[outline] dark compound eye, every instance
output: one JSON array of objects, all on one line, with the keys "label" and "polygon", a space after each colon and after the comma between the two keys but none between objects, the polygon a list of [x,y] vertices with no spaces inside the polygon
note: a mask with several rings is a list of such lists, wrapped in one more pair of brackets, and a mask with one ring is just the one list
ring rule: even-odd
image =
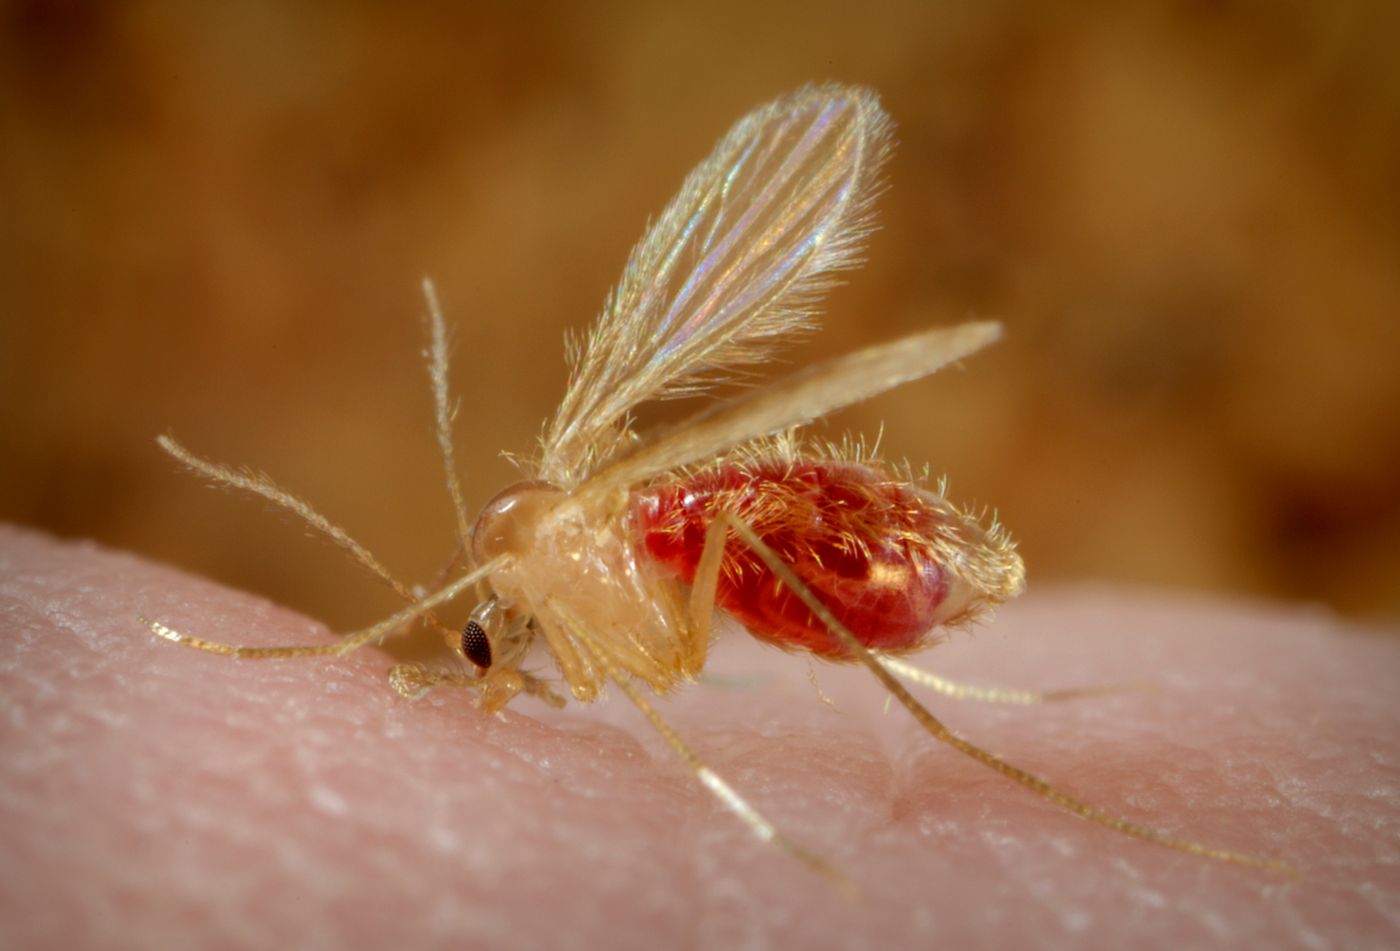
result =
[{"label": "dark compound eye", "polygon": [[479,668],[488,669],[492,663],[492,655],[491,646],[485,630],[475,619],[468,621],[463,632],[461,644],[463,652],[467,659]]}]

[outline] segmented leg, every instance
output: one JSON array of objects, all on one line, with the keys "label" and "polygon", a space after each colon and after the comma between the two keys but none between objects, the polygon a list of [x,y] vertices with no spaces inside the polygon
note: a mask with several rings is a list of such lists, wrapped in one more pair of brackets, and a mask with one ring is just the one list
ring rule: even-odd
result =
[{"label": "segmented leg", "polygon": [[590,656],[594,662],[627,696],[704,787],[744,823],[760,840],[776,845],[813,870],[829,879],[851,895],[856,894],[855,886],[843,873],[820,857],[804,848],[784,835],[730,785],[704,763],[648,701],[633,679],[614,659],[609,649],[609,640],[593,629],[580,617],[562,604],[551,600],[549,605],[567,625],[580,650]]},{"label": "segmented leg", "polygon": [[[1045,691],[964,684],[946,679],[889,654],[871,652],[880,664],[897,675],[941,694],[957,699],[968,699],[992,703],[1024,705],[1063,701],[1132,690],[1151,689],[1146,685],[1113,685],[1098,687]],[[702,642],[707,641],[712,624],[717,589],[728,525],[724,520],[716,519],[707,530],[703,550],[693,579],[689,608],[692,628],[698,632]],[[808,675],[823,702],[832,703],[821,691],[814,672]]]},{"label": "segmented leg", "polygon": [[352,633],[333,643],[313,645],[243,646],[205,640],[181,633],[159,622],[142,617],[142,621],[156,634],[178,644],[215,654],[242,659],[259,658],[285,658],[311,656],[343,656],[369,643],[378,641],[414,620],[428,613],[433,607],[451,600],[486,576],[507,564],[509,560],[506,556],[500,556],[455,581],[424,599],[416,601],[385,620],[357,632]]},{"label": "segmented leg", "polygon": [[713,623],[713,617],[717,596],[717,587],[727,535],[727,525],[717,518],[707,529],[703,548],[692,582],[689,609],[691,625],[707,642]]},{"label": "segmented leg", "polygon": [[1155,688],[1148,684],[1123,684],[1049,691],[1036,691],[1023,689],[965,684],[946,679],[891,655],[879,652],[870,652],[876,661],[887,670],[912,682],[954,699],[1013,705],[1031,705],[1100,696],[1133,691],[1149,691]]},{"label": "segmented leg", "polygon": [[745,521],[725,512],[715,520],[726,523],[744,544],[751,548],[782,583],[800,598],[857,661],[869,669],[930,735],[1046,799],[1074,814],[1127,835],[1194,855],[1296,876],[1291,867],[1277,861],[1258,858],[1181,839],[1109,814],[1061,791],[1046,781],[1005,761],[956,735],[916,700],[894,676],[832,613],[811,591],[796,574],[757,534]]}]

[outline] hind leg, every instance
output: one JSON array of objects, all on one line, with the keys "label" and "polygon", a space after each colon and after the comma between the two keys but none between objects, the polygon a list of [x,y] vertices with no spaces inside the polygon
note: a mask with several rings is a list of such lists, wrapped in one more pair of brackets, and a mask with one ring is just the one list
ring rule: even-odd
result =
[{"label": "hind leg", "polygon": [[795,594],[845,647],[855,661],[866,667],[930,735],[1043,798],[1074,814],[1127,835],[1194,855],[1292,875],[1297,873],[1280,862],[1245,855],[1178,838],[1110,814],[1062,791],[1045,780],[1009,763],[955,734],[913,697],[877,657],[868,650],[832,613],[747,523],[732,514],[724,513],[715,520],[725,522],[742,543],[754,551],[779,580]]}]

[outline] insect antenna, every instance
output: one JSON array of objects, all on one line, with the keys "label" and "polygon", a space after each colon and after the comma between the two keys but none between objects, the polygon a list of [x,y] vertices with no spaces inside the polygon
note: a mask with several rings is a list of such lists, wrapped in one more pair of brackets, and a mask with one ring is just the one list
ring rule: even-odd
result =
[{"label": "insect antenna", "polygon": [[[267,475],[255,471],[234,469],[199,457],[187,449],[167,433],[155,440],[163,450],[187,467],[213,484],[256,495],[293,514],[317,532],[324,536],[392,590],[408,604],[417,604],[419,599],[412,590],[397,579],[359,542],[304,500],[279,486]],[[451,643],[460,635],[447,626],[432,612],[422,615]]]},{"label": "insect antenna", "polygon": [[428,310],[427,315],[430,331],[430,344],[427,356],[428,370],[433,390],[437,439],[456,519],[459,543],[463,551],[469,551],[470,524],[457,470],[451,428],[458,407],[451,401],[448,383],[449,356],[446,325],[435,285],[431,279],[425,277],[421,283]]},{"label": "insect antenna", "polygon": [[870,347],[804,368],[768,386],[748,391],[705,410],[632,449],[591,475],[577,493],[580,499],[590,501],[622,487],[634,485],[657,474],[707,460],[756,438],[801,426],[831,412],[931,374],[974,353],[998,339],[1002,330],[996,322],[980,321],[926,331]]},{"label": "insect antenna", "polygon": [[156,634],[175,643],[198,650],[240,659],[287,658],[313,656],[344,656],[372,642],[379,641],[403,626],[426,614],[434,607],[452,599],[491,573],[510,563],[509,556],[502,555],[466,574],[422,600],[418,600],[382,621],[328,644],[263,646],[244,646],[206,640],[181,633],[160,622],[143,617],[139,619]]},{"label": "insect antenna", "polygon": [[579,645],[634,704],[702,785],[729,810],[748,826],[755,836],[782,849],[812,870],[825,877],[852,898],[859,897],[859,891],[852,880],[830,863],[783,834],[726,781],[706,765],[645,697],[632,678],[610,654],[607,639],[593,629],[575,612],[557,601],[549,601],[550,607],[560,616]]},{"label": "insect antenna", "polygon": [[412,595],[366,548],[304,500],[279,486],[265,474],[244,469],[239,470],[201,458],[187,449],[169,434],[157,436],[157,445],[188,468],[212,483],[259,496],[298,517],[309,526],[326,537],[362,566],[406,599],[412,600]]},{"label": "insect antenna", "polygon": [[742,542],[752,549],[781,582],[800,598],[857,661],[869,669],[896,700],[904,706],[930,735],[1042,797],[1079,816],[1127,835],[1194,855],[1295,876],[1297,871],[1283,863],[1216,848],[1173,836],[1117,817],[1067,794],[1040,778],[959,737],[914,698],[895,677],[832,613],[811,591],[788,565],[767,545],[747,523],[730,513],[723,513],[716,519],[725,521]]}]

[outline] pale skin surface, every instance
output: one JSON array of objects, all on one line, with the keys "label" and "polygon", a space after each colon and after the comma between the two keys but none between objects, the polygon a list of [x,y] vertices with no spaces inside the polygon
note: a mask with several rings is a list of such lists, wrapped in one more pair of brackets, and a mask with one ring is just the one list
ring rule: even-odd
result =
[{"label": "pale skin surface", "polygon": [[1065,814],[921,734],[899,709],[884,715],[882,695],[867,673],[813,665],[835,710],[814,694],[804,661],[729,633],[715,649],[712,681],[658,706],[706,759],[793,838],[837,864],[864,892],[852,902],[786,855],[762,844],[700,789],[624,700],[555,712],[527,700],[495,719],[477,711],[467,691],[438,692],[414,704],[396,697],[383,680],[391,660],[373,649],[341,660],[231,661],[161,642],[135,619],[143,613],[202,636],[254,644],[323,639],[330,632],[295,612],[134,557],[0,528],[0,704],[4,732],[0,808],[0,945],[288,947],[773,947],[1181,946],[1384,947],[1400,942],[1400,759],[1400,643],[1338,623],[1323,611],[1092,590],[1032,592],[983,627],[921,656],[938,673],[974,682],[1050,688],[1148,678],[1162,689],[1029,709],[926,698],[953,729],[1096,804],[1182,836],[1296,865],[1302,880],[1224,865],[1137,842]]}]

